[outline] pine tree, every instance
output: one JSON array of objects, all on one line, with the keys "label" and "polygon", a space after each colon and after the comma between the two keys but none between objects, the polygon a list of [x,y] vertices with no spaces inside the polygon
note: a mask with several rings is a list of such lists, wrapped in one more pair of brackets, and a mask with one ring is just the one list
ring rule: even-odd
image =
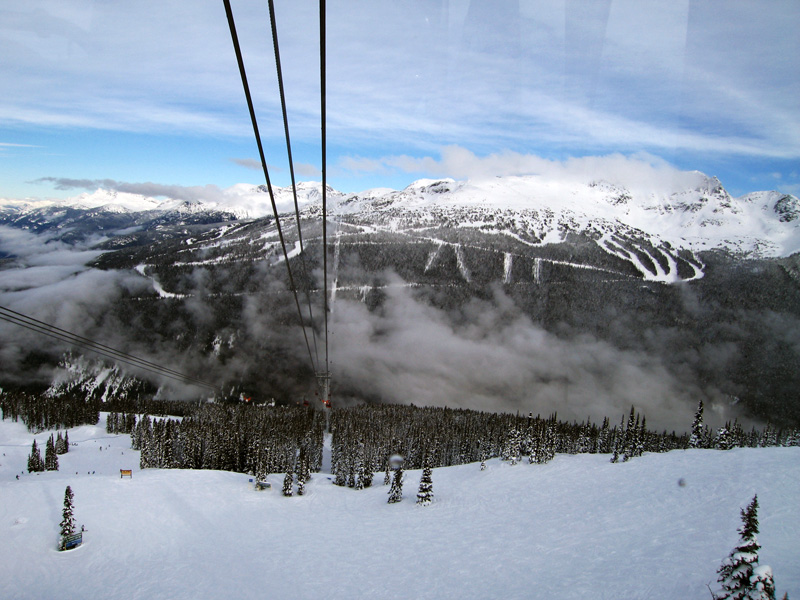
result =
[{"label": "pine tree", "polygon": [[67,486],[65,492],[64,505],[62,513],[62,520],[60,524],[61,546],[61,550],[65,549],[66,537],[75,533],[75,520],[73,514],[73,500],[74,496],[70,486]]},{"label": "pine tree", "polygon": [[509,460],[511,465],[515,465],[519,461],[520,449],[520,438],[519,433],[516,428],[512,427],[508,432],[505,444],[503,450],[503,460]]},{"label": "pine tree", "polygon": [[423,506],[431,503],[433,499],[432,480],[432,473],[428,460],[426,459],[420,481],[416,503]]},{"label": "pine tree", "polygon": [[731,432],[730,431],[730,423],[726,423],[724,427],[718,428],[715,445],[715,448],[721,450],[729,450],[733,448],[734,444]]},{"label": "pine tree", "polygon": [[703,445],[703,432],[704,428],[703,417],[703,412],[704,408],[702,398],[699,402],[692,425],[692,431],[689,443],[689,448],[701,448]]},{"label": "pine tree", "polygon": [[54,438],[52,433],[46,444],[45,459],[44,466],[45,464],[45,470],[50,470],[57,471],[59,467]]},{"label": "pine tree", "polygon": [[32,445],[31,453],[28,458],[28,472],[37,472],[44,471],[44,462],[42,459],[40,451],[36,443],[36,441],[34,438]]},{"label": "pine tree", "polygon": [[760,547],[757,540],[758,528],[757,510],[759,505],[755,495],[749,505],[741,511],[742,525],[739,530],[740,536],[740,544],[734,548],[718,570],[718,581],[723,589],[713,597],[717,600],[775,600],[775,592],[771,570],[767,566],[758,566],[758,554]]},{"label": "pine tree", "polygon": [[60,455],[66,453],[66,451],[64,439],[59,429],[55,443],[55,448],[56,454]]},{"label": "pine tree", "polygon": [[638,414],[635,414],[634,406],[632,406],[624,433],[624,440],[622,446],[622,462],[628,461],[633,455],[633,447],[635,446],[636,440],[635,440],[638,428]]},{"label": "pine tree", "polygon": [[403,472],[402,467],[398,466],[394,472],[394,476],[392,480],[392,484],[389,493],[388,503],[394,503],[402,501],[402,486]]},{"label": "pine tree", "polygon": [[362,489],[367,488],[372,486],[374,473],[373,472],[371,464],[371,457],[368,456],[366,450],[366,445],[362,443],[360,446],[359,456],[360,466],[360,472],[358,473],[359,479],[359,488]]},{"label": "pine tree", "polygon": [[306,458],[304,450],[301,448],[300,454],[298,460],[296,469],[297,487],[297,495],[300,496],[304,495],[305,491],[305,485],[307,478]]},{"label": "pine tree", "polygon": [[282,491],[283,495],[289,497],[293,495],[293,475],[290,471],[286,473],[283,484],[283,489]]},{"label": "pine tree", "polygon": [[390,484],[391,479],[390,472],[390,467],[388,459],[387,459],[385,472],[385,476],[383,481],[383,485],[385,486]]},{"label": "pine tree", "polygon": [[768,565],[760,565],[754,569],[753,574],[750,579],[751,585],[753,589],[750,593],[750,598],[761,600],[776,600],[776,593],[772,570]]},{"label": "pine tree", "polygon": [[68,453],[69,449],[69,444],[68,431],[65,431],[64,438],[64,453]]}]

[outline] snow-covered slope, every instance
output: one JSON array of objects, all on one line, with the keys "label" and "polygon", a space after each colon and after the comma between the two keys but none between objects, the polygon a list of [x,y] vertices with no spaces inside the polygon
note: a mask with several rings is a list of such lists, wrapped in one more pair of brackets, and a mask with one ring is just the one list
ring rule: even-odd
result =
[{"label": "snow-covered slope", "polygon": [[[797,542],[800,537],[800,448],[674,451],[666,454],[649,454],[624,464],[610,464],[606,455],[559,455],[547,465],[509,464],[492,459],[484,472],[475,464],[433,470],[434,504],[422,508],[413,504],[420,471],[407,471],[403,502],[389,506],[378,475],[374,487],[360,491],[333,486],[325,474],[314,474],[304,497],[284,498],[279,492],[282,474],[269,475],[274,489],[257,493],[244,475],[230,472],[138,469],[138,453],[129,449],[129,435],[106,435],[103,414],[99,425],[70,429],[71,452],[60,457],[60,471],[31,475],[24,471],[33,436],[19,423],[0,421],[0,597],[5,599],[96,598],[112,599],[281,598],[399,598],[698,599],[708,599],[707,582],[714,586],[717,568],[738,540],[739,511],[757,492],[759,500],[761,563],[772,566],[779,595],[800,596]],[[76,521],[87,528],[81,548],[62,553],[56,549],[65,485],[73,487]],[[132,479],[119,479],[121,468],[134,470]],[[50,431],[34,436],[42,447]]]},{"label": "snow-covered slope", "polygon": [[[403,190],[375,189],[358,194],[344,194],[328,188],[329,213],[394,229],[441,223],[443,219],[452,226],[480,228],[501,233],[524,231],[537,243],[561,242],[570,232],[587,234],[596,239],[601,248],[620,257],[621,253],[611,236],[642,237],[657,251],[643,250],[652,260],[661,261],[660,252],[675,258],[675,248],[694,252],[722,248],[743,256],[766,257],[787,256],[800,251],[800,200],[794,196],[772,192],[754,192],[738,198],[731,197],[718,179],[692,172],[690,188],[629,186],[597,179],[587,182],[524,176],[464,181],[444,180],[418,180]],[[0,211],[19,217],[37,211],[70,208],[132,213],[143,212],[193,214],[205,211],[230,214],[242,219],[272,216],[272,205],[265,185],[238,184],[224,190],[211,186],[194,192],[194,199],[161,199],[102,189],[66,200],[30,202],[0,199]],[[321,194],[320,183],[306,182],[297,185],[297,204],[311,215],[318,213]],[[294,211],[294,196],[290,187],[272,188],[279,212]],[[649,279],[669,281],[678,277],[665,268],[663,273],[653,273]],[[514,225],[504,229],[503,223]]]},{"label": "snow-covered slope", "polygon": [[555,181],[532,176],[499,178],[466,182],[421,180],[398,192],[381,190],[347,197],[334,209],[343,214],[371,214],[375,216],[389,212],[415,214],[419,217],[432,210],[455,215],[463,213],[462,223],[487,221],[480,215],[495,217],[499,212],[519,215],[542,241],[561,241],[569,231],[607,234],[635,232],[651,238],[655,247],[665,242],[675,247],[697,251],[722,248],[741,254],[760,256],[786,256],[800,251],[800,201],[793,196],[770,192],[757,192],[733,199],[717,180],[698,173],[695,187],[678,191],[628,188],[601,180],[584,183]]},{"label": "snow-covered slope", "polygon": [[[143,213],[148,212],[190,214],[203,211],[231,213],[242,219],[263,217],[274,214],[266,185],[237,184],[224,190],[211,186],[174,198],[159,198],[107,189],[101,189],[66,199],[34,200],[0,199],[0,212],[14,213],[19,216],[35,212],[69,208],[85,210],[99,210],[115,213]],[[297,187],[298,204],[302,206],[320,200],[320,184],[300,182]],[[291,187],[273,187],[273,193],[277,207],[281,212],[294,210],[294,196]],[[334,190],[328,190],[333,197],[339,195]]]}]

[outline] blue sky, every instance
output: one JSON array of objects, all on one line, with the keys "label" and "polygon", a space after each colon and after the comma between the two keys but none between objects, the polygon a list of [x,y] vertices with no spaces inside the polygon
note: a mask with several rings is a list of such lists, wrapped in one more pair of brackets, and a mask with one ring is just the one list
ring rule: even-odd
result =
[{"label": "blue sky", "polygon": [[[765,189],[800,193],[800,3],[795,0],[736,1],[686,0],[471,0],[347,2],[328,1],[328,182],[339,190],[354,192],[373,187],[401,188],[420,177],[464,178],[511,174],[539,174],[582,157],[596,165],[601,178],[603,157],[625,157],[634,171],[643,163],[716,175],[733,194]],[[249,167],[257,154],[221,0],[111,2],[104,0],[30,0],[0,9],[0,197],[66,197],[106,184],[153,190],[185,185],[201,194],[205,185],[223,188],[239,182],[264,183],[260,172]],[[316,2],[275,0],[297,179],[320,180],[318,17]],[[232,0],[273,182],[289,183],[266,1]]]}]

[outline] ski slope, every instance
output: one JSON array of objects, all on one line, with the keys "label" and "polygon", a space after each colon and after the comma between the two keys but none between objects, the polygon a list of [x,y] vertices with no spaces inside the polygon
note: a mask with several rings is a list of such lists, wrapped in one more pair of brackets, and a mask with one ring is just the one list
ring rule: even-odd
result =
[{"label": "ski slope", "polygon": [[[800,448],[735,449],[731,451],[695,450],[646,455],[623,464],[610,464],[606,455],[559,455],[547,465],[510,465],[493,458],[484,472],[475,464],[433,470],[434,503],[426,508],[414,505],[420,471],[407,471],[402,503],[390,505],[379,473],[372,488],[360,491],[333,486],[325,473],[314,474],[303,497],[284,498],[280,493],[282,474],[270,474],[271,490],[257,493],[244,474],[206,471],[138,469],[139,453],[130,449],[129,435],[106,435],[104,413],[98,425],[70,429],[71,452],[60,457],[60,472],[24,474],[33,437],[20,422],[0,421],[0,599],[86,598],[90,599],[307,598],[386,598],[709,599],[707,583],[715,584],[718,565],[738,541],[739,511],[758,492],[762,564],[772,566],[779,596],[800,597]],[[83,546],[67,552],[56,551],[65,486],[73,487],[76,521],[86,527]],[[50,431],[34,436],[42,450]],[[134,470],[132,479],[118,477],[122,468]]]}]

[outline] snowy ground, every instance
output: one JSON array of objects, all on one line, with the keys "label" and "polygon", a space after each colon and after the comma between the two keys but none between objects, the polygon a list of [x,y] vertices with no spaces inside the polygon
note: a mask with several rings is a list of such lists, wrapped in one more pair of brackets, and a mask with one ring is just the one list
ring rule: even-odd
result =
[{"label": "snowy ground", "polygon": [[[370,490],[359,491],[333,486],[326,474],[315,474],[304,497],[281,497],[282,475],[271,475],[272,491],[254,492],[246,475],[224,472],[138,469],[138,453],[129,449],[129,435],[106,435],[103,415],[99,425],[70,429],[70,454],[60,456],[60,472],[24,474],[33,435],[20,423],[0,422],[0,599],[97,598],[188,598],[452,598],[709,599],[706,583],[715,583],[717,567],[738,540],[739,510],[758,492],[762,563],[773,567],[779,595],[800,598],[800,448],[740,449],[726,452],[697,450],[645,455],[628,463],[611,465],[605,455],[558,456],[548,465],[509,465],[493,459],[482,473],[477,464],[437,469],[433,473],[435,502],[426,508],[414,505],[420,471],[407,472],[403,503],[388,506],[381,473]],[[65,485],[73,486],[76,521],[86,527],[83,546],[68,552],[56,551]],[[133,479],[119,479],[120,468],[133,468]],[[42,450],[49,432],[35,435]]]}]

